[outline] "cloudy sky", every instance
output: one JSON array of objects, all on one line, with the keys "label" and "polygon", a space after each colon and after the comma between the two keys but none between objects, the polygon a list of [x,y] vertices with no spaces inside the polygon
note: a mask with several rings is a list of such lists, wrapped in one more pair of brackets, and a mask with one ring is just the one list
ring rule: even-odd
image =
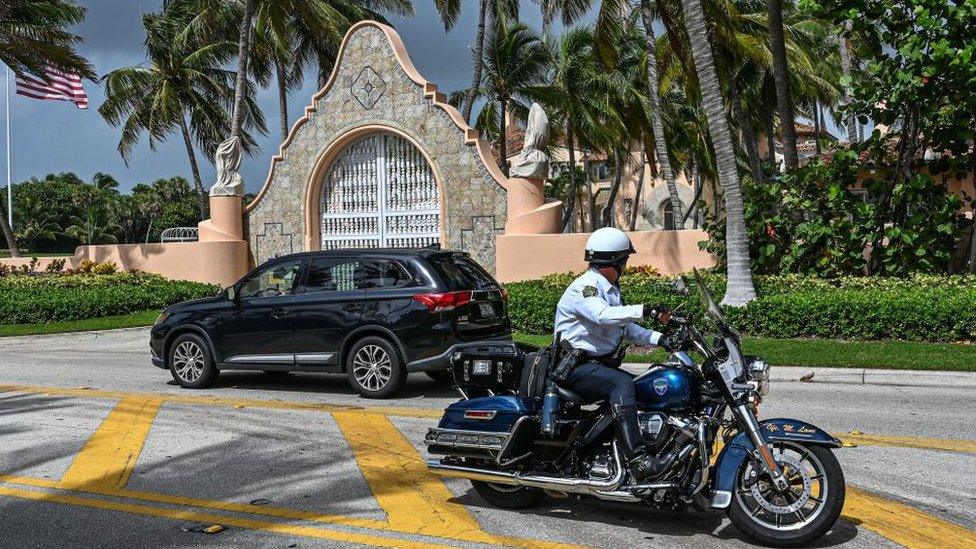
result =
[{"label": "cloudy sky", "polygon": [[[123,189],[128,189],[137,183],[174,175],[190,176],[186,152],[181,138],[176,134],[152,153],[143,141],[126,166],[117,151],[119,130],[108,125],[95,110],[105,98],[100,84],[86,81],[85,86],[93,108],[83,112],[67,102],[39,101],[11,94],[12,177],[15,182],[53,172],[72,171],[88,181],[98,171],[110,173],[119,180]],[[463,2],[464,10],[455,28],[449,34],[445,32],[433,8],[433,0],[415,0],[415,14],[411,19],[392,19],[420,73],[446,92],[469,85],[471,67],[469,50],[476,28],[475,2]],[[93,63],[98,74],[103,75],[118,67],[136,65],[145,62],[140,14],[160,9],[163,0],[81,0],[88,9],[87,20],[74,31],[86,40],[78,49]],[[242,171],[248,191],[257,191],[266,176],[271,158],[278,148],[277,105],[275,90],[260,91],[258,99],[268,121],[269,135],[259,139],[261,153],[246,159]],[[314,78],[307,78],[305,88],[293,91],[289,98],[290,121],[300,116],[314,91]],[[537,3],[522,0],[522,20],[539,29],[540,20]],[[213,182],[213,166],[198,154],[205,186]]]}]

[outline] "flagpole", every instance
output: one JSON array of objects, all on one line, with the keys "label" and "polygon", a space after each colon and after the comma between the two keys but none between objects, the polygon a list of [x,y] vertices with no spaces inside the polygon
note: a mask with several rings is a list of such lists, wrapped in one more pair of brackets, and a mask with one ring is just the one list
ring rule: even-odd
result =
[{"label": "flagpole", "polygon": [[12,231],[13,227],[12,204],[11,167],[10,122],[10,96],[9,92],[10,68],[8,65],[5,77],[6,90],[5,94],[6,120],[6,152],[7,190],[8,222]]}]

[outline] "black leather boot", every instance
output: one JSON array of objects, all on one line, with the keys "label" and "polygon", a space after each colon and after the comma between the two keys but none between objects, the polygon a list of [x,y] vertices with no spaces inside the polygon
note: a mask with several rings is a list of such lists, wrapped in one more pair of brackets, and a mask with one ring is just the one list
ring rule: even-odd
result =
[{"label": "black leather boot", "polygon": [[635,406],[627,406],[613,405],[612,412],[614,417],[618,440],[621,444],[623,452],[632,476],[636,482],[642,482],[663,474],[671,465],[676,457],[673,451],[664,455],[655,457],[648,452],[641,435]]}]

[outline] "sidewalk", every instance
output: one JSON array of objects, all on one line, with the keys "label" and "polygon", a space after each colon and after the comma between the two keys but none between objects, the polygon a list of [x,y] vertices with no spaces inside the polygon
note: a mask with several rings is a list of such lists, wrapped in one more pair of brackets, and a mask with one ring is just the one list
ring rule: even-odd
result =
[{"label": "sidewalk", "polygon": [[[968,372],[957,372],[847,368],[803,367],[774,366],[771,370],[771,381],[802,383],[801,378],[813,373],[810,383],[831,383],[931,387],[976,388],[976,373]],[[639,374],[646,370],[647,364],[628,363],[623,366],[632,373]]]}]

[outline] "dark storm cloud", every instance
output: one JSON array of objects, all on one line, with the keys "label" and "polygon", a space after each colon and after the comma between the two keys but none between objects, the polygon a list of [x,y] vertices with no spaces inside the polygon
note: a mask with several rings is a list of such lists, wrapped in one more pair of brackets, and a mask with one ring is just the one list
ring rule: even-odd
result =
[{"label": "dark storm cloud", "polygon": [[[120,131],[108,125],[95,110],[105,100],[100,84],[86,81],[85,86],[91,100],[92,110],[80,111],[69,103],[36,101],[14,96],[11,105],[12,112],[13,180],[17,181],[53,172],[72,171],[87,179],[99,171],[113,174],[126,190],[137,183],[174,175],[190,178],[186,150],[177,134],[151,152],[144,140],[134,151],[127,167],[116,150]],[[418,0],[413,18],[391,18],[419,71],[446,93],[471,84],[471,47],[476,28],[475,2],[465,2],[463,11],[453,31],[446,34],[430,0]],[[86,41],[78,49],[93,62],[99,76],[119,67],[144,63],[141,14],[161,9],[162,0],[90,0],[79,2],[88,8],[87,20],[75,29]],[[248,191],[257,191],[267,175],[270,159],[278,151],[277,102],[274,90],[261,90],[258,99],[269,125],[269,135],[259,138],[260,154],[246,159],[242,170]],[[290,121],[302,115],[314,91],[314,78],[308,78],[303,89],[293,91],[289,97]],[[537,3],[522,0],[522,20],[536,28],[540,27]],[[204,184],[209,187],[214,177],[213,165],[198,152]]]}]

